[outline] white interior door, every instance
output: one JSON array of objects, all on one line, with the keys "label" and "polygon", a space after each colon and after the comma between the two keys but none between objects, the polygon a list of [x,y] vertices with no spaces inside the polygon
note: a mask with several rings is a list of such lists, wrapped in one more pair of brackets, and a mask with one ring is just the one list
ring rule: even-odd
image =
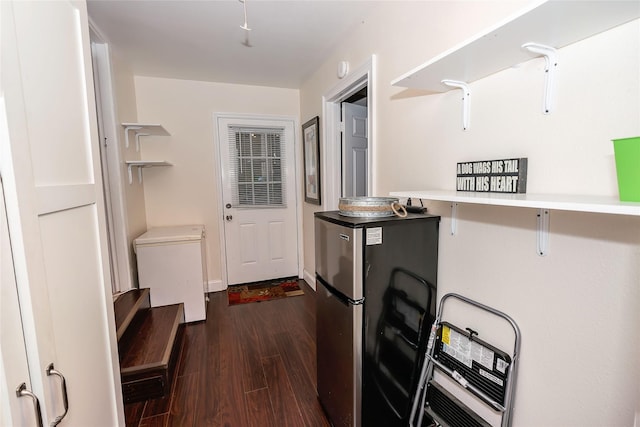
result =
[{"label": "white interior door", "polygon": [[367,107],[350,103],[342,102],[343,144],[342,150],[343,190],[342,192],[345,197],[367,196],[368,186],[368,128]]},{"label": "white interior door", "polygon": [[217,116],[217,123],[221,172],[223,217],[227,283],[231,285],[298,275],[298,251],[295,172],[294,120],[255,119],[236,117]]},{"label": "white interior door", "polygon": [[[98,84],[100,77],[98,73],[98,68],[94,66],[93,73],[95,91],[97,127],[98,127],[98,141],[103,189],[107,235],[107,244],[111,283],[111,289],[114,294],[121,290],[118,274],[119,269],[118,266],[117,250],[115,244],[115,236],[113,227],[114,221],[113,209],[111,201],[113,199],[111,190],[109,177],[110,175],[106,133],[104,129],[104,120],[101,106],[103,102]],[[97,48],[94,43],[91,43],[92,55],[92,62],[96,62],[99,56],[93,53]],[[112,144],[116,141],[111,141]]]},{"label": "white interior door", "polygon": [[[23,383],[26,391],[31,391],[32,387],[29,374],[25,344],[16,284],[14,267],[4,201],[4,194],[1,176],[0,178],[0,323],[0,334],[2,338],[0,344],[0,425],[7,426],[37,425],[37,409],[32,399],[27,396],[18,396],[16,391]],[[0,120],[5,116],[1,113]],[[4,133],[1,137],[5,137]]]},{"label": "white interior door", "polygon": [[124,424],[115,327],[109,277],[104,211],[97,140],[96,116],[90,58],[86,6],[84,2],[66,1],[45,2],[1,1],[2,55],[0,95],[6,108],[6,125],[0,140],[0,170],[4,182],[8,221],[28,366],[33,390],[42,403],[44,424],[48,425],[65,413],[63,382],[59,376],[46,374],[50,364],[65,376],[69,407],[62,425],[79,426],[111,426]]}]

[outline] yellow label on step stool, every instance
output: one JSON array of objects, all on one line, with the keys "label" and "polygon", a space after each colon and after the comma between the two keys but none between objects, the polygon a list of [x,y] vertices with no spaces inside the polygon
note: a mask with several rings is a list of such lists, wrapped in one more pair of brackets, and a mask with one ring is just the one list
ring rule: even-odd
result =
[{"label": "yellow label on step stool", "polygon": [[447,326],[443,326],[442,333],[442,342],[447,345],[450,345],[450,333],[451,331],[449,327]]}]

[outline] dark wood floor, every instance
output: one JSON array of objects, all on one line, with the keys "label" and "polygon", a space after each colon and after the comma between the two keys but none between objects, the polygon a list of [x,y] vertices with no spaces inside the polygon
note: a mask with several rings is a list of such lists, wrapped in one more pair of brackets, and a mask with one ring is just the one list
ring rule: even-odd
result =
[{"label": "dark wood floor", "polygon": [[185,325],[183,346],[171,397],[125,405],[127,426],[149,427],[154,426],[261,426],[307,426],[312,427],[329,426],[318,402],[316,393],[315,330],[315,292],[303,281],[299,281],[306,295],[267,302],[228,306],[226,292],[218,292],[210,294],[206,321]]}]

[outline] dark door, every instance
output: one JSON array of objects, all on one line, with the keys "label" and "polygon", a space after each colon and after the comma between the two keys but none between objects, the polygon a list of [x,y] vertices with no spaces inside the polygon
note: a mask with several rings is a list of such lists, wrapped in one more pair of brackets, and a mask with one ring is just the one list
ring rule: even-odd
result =
[{"label": "dark door", "polygon": [[362,304],[351,304],[330,291],[320,280],[317,280],[316,313],[317,326],[316,330],[317,348],[317,388],[320,401],[324,409],[334,426],[360,426],[361,398],[360,378],[361,366],[362,322]]},{"label": "dark door", "polygon": [[430,326],[435,317],[438,235],[439,217],[427,217],[419,220],[390,221],[381,225],[379,230],[366,229],[365,234],[380,236],[364,245],[365,259],[364,263],[365,315],[364,326],[365,342],[363,367],[363,425],[406,426],[409,412],[425,350]]}]

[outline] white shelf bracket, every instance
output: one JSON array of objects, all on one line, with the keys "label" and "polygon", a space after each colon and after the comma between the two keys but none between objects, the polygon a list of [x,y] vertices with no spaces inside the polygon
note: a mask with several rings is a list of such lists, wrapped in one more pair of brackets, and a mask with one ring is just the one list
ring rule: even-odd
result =
[{"label": "white shelf bracket", "polygon": [[132,167],[137,167],[138,171],[138,177],[139,183],[142,183],[142,167],[137,165],[130,165],[132,164],[128,165],[128,172],[129,184],[131,185],[133,181],[132,172]]},{"label": "white shelf bracket", "polygon": [[467,130],[469,128],[470,116],[470,90],[468,84],[460,81],[450,80],[445,79],[440,82],[447,86],[458,88],[462,90],[463,94],[462,100],[463,104],[462,114],[463,130]]},{"label": "white shelf bracket", "polygon": [[537,252],[539,256],[545,256],[548,254],[549,238],[549,233],[550,211],[547,209],[542,208],[538,210],[537,219]]},{"label": "white shelf bracket", "polygon": [[552,47],[535,43],[525,43],[521,47],[531,52],[544,56],[545,60],[545,84],[544,88],[543,111],[544,114],[549,114],[552,110],[552,106],[554,93],[555,75],[558,63],[557,58],[557,50]]},{"label": "white shelf bracket", "polygon": [[[126,148],[128,148],[130,144],[129,143],[129,131],[136,131],[142,129],[142,127],[138,126],[129,126],[125,127],[125,144]],[[136,141],[137,139],[137,131],[136,133]]]},{"label": "white shelf bracket", "polygon": [[457,219],[458,203],[455,202],[451,204],[451,235],[453,236],[456,234],[457,230]]},{"label": "white shelf bracket", "polygon": [[140,139],[139,141],[140,136],[148,136],[151,134],[147,133],[140,133],[136,132],[136,152],[139,152],[140,148]]}]

